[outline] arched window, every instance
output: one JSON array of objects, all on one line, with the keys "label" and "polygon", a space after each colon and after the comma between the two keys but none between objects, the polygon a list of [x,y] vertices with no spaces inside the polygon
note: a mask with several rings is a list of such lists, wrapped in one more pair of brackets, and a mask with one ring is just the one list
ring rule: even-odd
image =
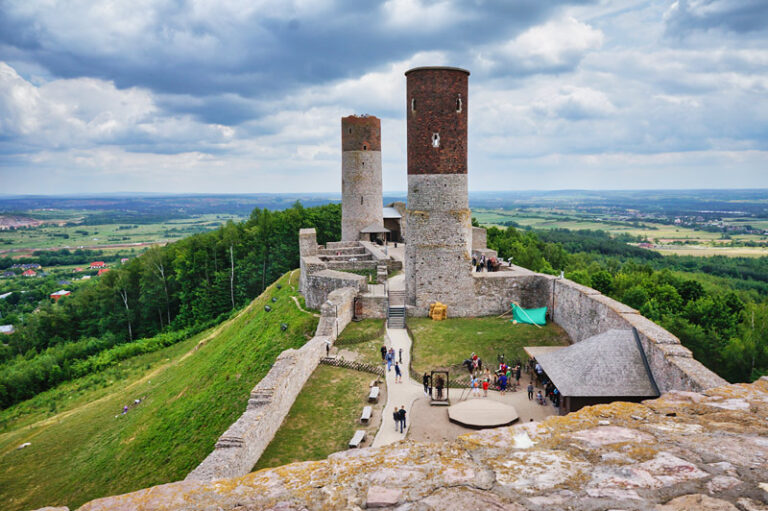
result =
[{"label": "arched window", "polygon": [[416,100],[417,99],[413,98],[411,100],[411,111],[414,112],[415,112],[416,108]]},{"label": "arched window", "polygon": [[436,148],[440,146],[440,137],[439,133],[433,133],[432,136],[432,146]]},{"label": "arched window", "polygon": [[463,104],[462,99],[460,94],[459,94],[456,101],[456,112],[459,113],[462,111]]}]

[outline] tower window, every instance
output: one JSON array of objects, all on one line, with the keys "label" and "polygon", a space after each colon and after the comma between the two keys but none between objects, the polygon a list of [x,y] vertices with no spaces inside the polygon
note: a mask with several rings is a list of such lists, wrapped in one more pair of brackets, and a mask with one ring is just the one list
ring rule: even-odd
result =
[{"label": "tower window", "polygon": [[367,150],[367,145],[363,145],[363,150]]},{"label": "tower window", "polygon": [[414,112],[415,112],[416,108],[416,102],[415,98],[412,98],[411,101],[411,111]]},{"label": "tower window", "polygon": [[362,196],[361,195],[360,204],[363,205],[364,197]]},{"label": "tower window", "polygon": [[462,105],[463,107],[461,95],[459,94],[457,99],[456,102],[456,112],[459,113],[462,111]]},{"label": "tower window", "polygon": [[349,134],[352,134],[352,128],[349,128],[348,130]]},{"label": "tower window", "polygon": [[438,148],[440,145],[440,137],[439,133],[433,133],[432,136],[432,146],[436,148]]}]

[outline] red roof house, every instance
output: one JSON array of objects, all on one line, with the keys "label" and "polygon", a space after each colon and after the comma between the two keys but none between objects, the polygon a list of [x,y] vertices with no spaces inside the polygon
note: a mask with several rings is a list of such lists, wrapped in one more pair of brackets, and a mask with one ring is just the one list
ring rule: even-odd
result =
[{"label": "red roof house", "polygon": [[101,268],[106,268],[107,266],[105,262],[101,261],[95,261],[90,264],[90,268],[92,269]]},{"label": "red roof house", "polygon": [[64,290],[60,290],[50,295],[50,298],[54,299],[54,301],[58,301],[61,297],[70,295],[71,293],[70,291]]},{"label": "red roof house", "polygon": [[22,276],[29,277],[33,277],[37,275],[37,274],[35,271],[31,270],[27,270],[22,273]]},{"label": "red roof house", "polygon": [[97,273],[97,276],[99,276],[110,271],[108,268],[102,268],[104,269],[100,269]]}]

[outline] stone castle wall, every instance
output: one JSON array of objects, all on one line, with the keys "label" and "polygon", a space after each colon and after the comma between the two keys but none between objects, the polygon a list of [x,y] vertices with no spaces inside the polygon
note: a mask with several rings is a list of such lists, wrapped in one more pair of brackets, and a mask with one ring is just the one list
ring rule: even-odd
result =
[{"label": "stone castle wall", "polygon": [[383,228],[382,168],[380,151],[344,151],[342,155],[342,241],[356,241],[361,239],[360,231],[372,224]]},{"label": "stone castle wall", "polygon": [[468,207],[467,176],[463,174],[427,175],[408,175],[409,199],[407,217],[408,228],[405,251],[405,262],[407,303],[413,307],[415,315],[426,315],[430,303],[439,301],[453,307],[461,307],[461,301],[473,295],[473,283],[471,275],[471,214]]},{"label": "stone castle wall", "polygon": [[[691,352],[680,343],[679,339],[635,310],[594,290],[571,281],[533,272],[516,266],[497,272],[472,274],[474,286],[471,293],[462,294],[456,305],[448,308],[448,317],[467,317],[495,315],[508,311],[512,301],[524,308],[548,307],[549,317],[566,331],[573,342],[578,342],[611,329],[637,329],[656,382],[661,392],[676,390],[698,391],[725,384],[725,381],[693,358]],[[412,315],[419,311],[408,309]]]},{"label": "stone castle wall", "polygon": [[298,350],[288,349],[279,355],[269,372],[253,389],[245,412],[218,440],[212,453],[186,477],[186,481],[207,481],[216,479],[238,477],[249,473],[276,434],[302,388],[317,366],[321,357],[325,356],[327,343],[334,341],[352,319],[354,298],[358,291],[353,288],[336,289],[329,294],[321,310],[321,317],[314,337]]}]

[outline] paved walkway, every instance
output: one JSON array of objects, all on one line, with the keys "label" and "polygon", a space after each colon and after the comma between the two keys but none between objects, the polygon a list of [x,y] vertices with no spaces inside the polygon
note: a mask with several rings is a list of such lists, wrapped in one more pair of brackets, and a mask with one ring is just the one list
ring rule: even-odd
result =
[{"label": "paved walkway", "polygon": [[[392,415],[396,407],[406,406],[406,426],[410,428],[411,410],[413,402],[418,398],[424,396],[422,385],[418,382],[414,382],[409,376],[411,341],[406,329],[386,329],[386,345],[393,348],[397,357],[401,347],[403,351],[401,369],[403,375],[402,383],[395,383],[395,372],[394,367],[386,373],[387,392],[388,398],[387,403],[382,412],[383,416],[381,425],[372,445],[375,447],[388,445],[404,439],[407,429],[402,433],[395,430],[395,423]],[[388,280],[390,290],[404,290],[405,284],[404,275],[400,274]]]}]

